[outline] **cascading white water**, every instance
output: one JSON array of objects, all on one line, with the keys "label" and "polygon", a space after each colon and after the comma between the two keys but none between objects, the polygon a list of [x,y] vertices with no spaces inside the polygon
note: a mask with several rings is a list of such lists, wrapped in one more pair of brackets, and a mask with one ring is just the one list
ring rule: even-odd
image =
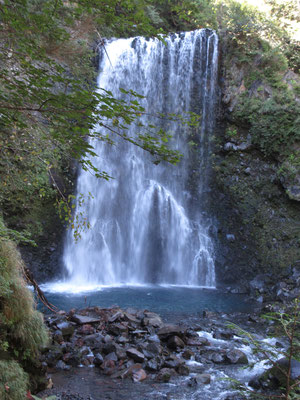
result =
[{"label": "cascading white water", "polygon": [[[217,76],[218,36],[210,30],[199,30],[194,32],[172,35],[163,42],[141,38],[112,40],[105,46],[110,60],[104,54],[100,62],[98,82],[99,87],[110,90],[116,97],[120,96],[119,88],[131,89],[146,97],[140,102],[152,116],[156,113],[182,113],[192,111],[201,114],[202,122],[197,133],[193,132],[193,141],[198,143],[191,146],[190,129],[175,122],[163,121],[164,127],[174,135],[172,143],[184,156],[178,167],[162,163],[156,166],[151,163],[151,156],[141,149],[117,138],[115,147],[96,140],[92,143],[98,156],[92,160],[98,168],[105,171],[114,178],[108,182],[97,179],[81,169],[78,179],[77,193],[84,195],[85,203],[80,206],[77,199],[76,213],[82,212],[89,221],[91,226],[76,244],[71,230],[68,234],[64,251],[64,263],[68,272],[68,281],[73,285],[95,285],[142,284],[149,283],[215,287],[214,257],[213,244],[208,232],[211,222],[205,213],[205,204],[208,198],[209,154],[209,136],[213,131],[215,94]],[[160,122],[155,117],[145,116],[143,123],[149,123],[154,118],[154,125]],[[133,134],[138,128],[132,126],[129,133]],[[87,197],[90,191],[94,198]]]}]

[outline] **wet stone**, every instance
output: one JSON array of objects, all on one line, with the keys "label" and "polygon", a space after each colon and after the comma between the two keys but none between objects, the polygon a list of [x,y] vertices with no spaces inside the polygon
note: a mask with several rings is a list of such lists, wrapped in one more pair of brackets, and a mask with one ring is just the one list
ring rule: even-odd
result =
[{"label": "wet stone", "polygon": [[213,337],[217,339],[225,340],[229,340],[233,338],[234,334],[231,330],[216,330],[218,331],[214,332]]},{"label": "wet stone", "polygon": [[150,312],[145,312],[145,316],[143,320],[143,325],[146,326],[151,326],[156,328],[160,328],[163,327],[164,324],[162,320],[158,314]]},{"label": "wet stone", "polygon": [[159,363],[154,359],[152,359],[147,362],[145,367],[146,369],[147,370],[151,372],[157,372],[159,369]]},{"label": "wet stone", "polygon": [[184,364],[180,364],[177,368],[176,371],[177,369],[178,374],[185,376],[188,376],[190,372],[190,370],[188,366]]},{"label": "wet stone", "polygon": [[95,354],[94,359],[94,364],[98,366],[100,366],[103,362],[104,361],[103,357],[100,353],[96,353],[98,354]]},{"label": "wet stone", "polygon": [[81,356],[78,352],[74,353],[69,353],[65,354],[64,359],[65,362],[69,365],[73,366],[74,367],[78,367],[76,366],[80,365],[82,357]]},{"label": "wet stone", "polygon": [[171,324],[165,324],[163,327],[158,330],[157,334],[160,338],[167,339],[168,337],[176,335],[177,336],[181,336],[184,330],[180,326]]},{"label": "wet stone", "polygon": [[145,358],[144,354],[134,348],[130,348],[126,350],[126,354],[135,361],[138,362],[142,362],[146,359]]},{"label": "wet stone", "polygon": [[97,347],[102,343],[103,339],[103,335],[99,333],[94,333],[96,334],[88,335],[82,339],[87,346],[93,347]]},{"label": "wet stone", "polygon": [[224,363],[225,363],[225,361],[226,355],[224,349],[222,352],[220,348],[219,350],[210,350],[202,352],[201,351],[201,356],[200,358],[196,357],[196,360],[200,362],[203,362],[204,358],[205,359],[212,362],[217,364]]},{"label": "wet stone", "polygon": [[101,366],[102,370],[103,368],[103,373],[110,375],[114,373],[115,369],[115,361],[107,359],[108,360],[104,360],[103,364]]},{"label": "wet stone", "polygon": [[89,335],[94,334],[95,330],[95,329],[92,325],[88,324],[83,324],[85,325],[82,325],[80,329],[79,328],[78,332],[84,335]]},{"label": "wet stone", "polygon": [[118,358],[115,352],[112,352],[110,353],[105,356],[105,360],[111,360],[117,362],[118,360]]},{"label": "wet stone", "polygon": [[172,369],[166,368],[162,368],[157,375],[156,380],[160,382],[165,382],[165,383],[170,381],[171,377],[174,375],[174,371]]},{"label": "wet stone", "polygon": [[55,342],[60,344],[61,343],[64,341],[64,338],[63,338],[61,330],[56,330],[53,334],[53,339]]},{"label": "wet stone", "polygon": [[98,318],[94,318],[86,316],[84,316],[77,314],[75,314],[71,316],[72,321],[73,321],[80,325],[89,324],[100,322],[100,319]]},{"label": "wet stone", "polygon": [[210,384],[211,382],[211,375],[209,374],[197,374],[197,375],[189,379],[188,384],[190,386],[196,386],[205,384]]},{"label": "wet stone", "polygon": [[122,335],[120,336],[116,339],[116,341],[117,343],[122,344],[128,343],[129,339],[126,337]]},{"label": "wet stone", "polygon": [[51,346],[47,354],[46,353],[46,358],[45,360],[47,363],[49,367],[53,367],[56,365],[57,361],[61,359],[63,357],[63,353],[62,350],[59,345],[55,345]]},{"label": "wet stone", "polygon": [[121,335],[122,333],[127,332],[128,328],[128,327],[121,323],[116,323],[118,324],[111,324],[108,329],[108,332],[114,335],[115,336]]},{"label": "wet stone", "polygon": [[113,322],[120,320],[124,317],[124,313],[120,311],[118,311],[109,318],[108,322],[112,323]]},{"label": "wet stone", "polygon": [[246,355],[240,350],[236,349],[234,349],[226,353],[226,362],[232,364],[248,364],[248,359]]},{"label": "wet stone", "polygon": [[150,336],[149,335],[148,340],[149,342],[158,343],[160,343],[160,339],[159,339],[158,335],[155,334]]},{"label": "wet stone", "polygon": [[182,353],[182,357],[186,360],[192,359],[191,358],[195,355],[193,351],[189,349],[187,349]]},{"label": "wet stone", "polygon": [[79,354],[82,356],[86,355],[90,353],[90,349],[86,346],[84,346],[79,350]]},{"label": "wet stone", "polygon": [[73,335],[75,329],[73,325],[70,323],[65,321],[58,324],[57,323],[57,328],[61,331],[63,336],[65,337],[69,337]]},{"label": "wet stone", "polygon": [[165,360],[163,366],[167,368],[172,368],[176,369],[184,363],[184,361],[180,359],[175,356],[174,356]]},{"label": "wet stone", "polygon": [[59,360],[55,366],[56,369],[65,370],[70,370],[70,366],[65,364],[62,360]]},{"label": "wet stone", "polygon": [[204,337],[192,337],[194,338],[189,338],[187,341],[187,345],[192,346],[206,346],[210,345],[210,343],[208,339]]},{"label": "wet stone", "polygon": [[162,350],[162,348],[160,344],[155,342],[151,343],[149,343],[146,347],[146,349],[147,351],[156,355],[161,354]]},{"label": "wet stone", "polygon": [[139,370],[134,371],[132,375],[132,378],[134,382],[139,382],[145,380],[147,378],[147,374],[146,373],[143,369],[139,369]]},{"label": "wet stone", "polygon": [[133,315],[129,313],[125,312],[127,313],[124,313],[124,319],[128,321],[129,322],[133,323],[138,324],[140,323],[139,319],[138,319]]},{"label": "wet stone", "polygon": [[173,336],[169,338],[167,343],[169,348],[172,349],[177,350],[179,348],[184,348],[185,346],[185,344],[182,339],[181,339],[177,336]]},{"label": "wet stone", "polygon": [[102,347],[102,351],[104,354],[108,354],[114,352],[116,352],[117,348],[116,344],[113,342],[107,342],[109,343],[105,343]]}]

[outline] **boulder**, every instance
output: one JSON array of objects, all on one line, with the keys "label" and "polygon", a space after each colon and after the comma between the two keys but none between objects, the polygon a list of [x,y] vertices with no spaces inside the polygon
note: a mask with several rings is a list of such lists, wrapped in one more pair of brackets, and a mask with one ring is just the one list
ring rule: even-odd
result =
[{"label": "boulder", "polygon": [[95,328],[90,324],[86,324],[82,325],[78,330],[78,333],[85,335],[89,335],[94,334],[95,330]]},{"label": "boulder", "polygon": [[95,354],[94,359],[94,364],[97,366],[103,365],[102,364],[104,360],[101,354],[100,353],[96,353],[98,354]]},{"label": "boulder", "polygon": [[166,368],[164,368],[160,370],[156,378],[157,381],[161,382],[165,382],[165,383],[170,381],[171,377],[174,375],[174,371],[172,369]]},{"label": "boulder", "polygon": [[46,355],[45,361],[46,361],[49,367],[54,367],[57,363],[63,356],[63,353],[61,347],[58,345],[54,345],[50,347],[47,354]]},{"label": "boulder", "polygon": [[155,342],[153,342],[148,344],[147,343],[146,350],[150,353],[151,353],[155,355],[161,354],[162,352],[162,348],[160,344]]},{"label": "boulder", "polygon": [[192,346],[206,346],[210,345],[210,343],[208,339],[204,337],[197,337],[193,338],[189,338],[187,341],[187,345]]},{"label": "boulder", "polygon": [[53,337],[52,335],[54,342],[61,344],[64,340],[61,330],[57,330],[53,333]]},{"label": "boulder", "polygon": [[74,332],[74,325],[69,322],[64,321],[57,324],[57,328],[61,331],[63,337],[66,338],[66,337],[68,338],[72,336]]},{"label": "boulder", "polygon": [[227,352],[226,355],[225,361],[230,364],[248,364],[248,359],[245,353],[244,354],[241,350],[235,349],[234,349]]},{"label": "boulder", "polygon": [[142,369],[142,365],[140,364],[133,364],[128,367],[116,372],[112,375],[112,378],[120,378],[122,379],[133,376],[134,373]]},{"label": "boulder", "polygon": [[94,334],[85,336],[83,339],[84,344],[93,348],[97,348],[101,346],[103,341],[103,335],[100,333],[96,333]]},{"label": "boulder", "polygon": [[112,375],[115,371],[115,365],[116,367],[115,361],[107,359],[108,360],[104,360],[103,364],[101,366],[102,370],[103,368],[103,373],[107,374],[108,375]]},{"label": "boulder", "polygon": [[132,313],[125,312],[124,315],[124,319],[129,322],[131,323],[138,324],[140,323],[139,319],[135,318],[137,317],[131,314]]},{"label": "boulder", "polygon": [[204,354],[204,356],[209,360],[213,362],[213,363],[220,364],[225,362],[225,359],[226,355],[224,353],[216,351],[210,351]]},{"label": "boulder", "polygon": [[149,342],[160,343],[160,339],[159,339],[158,335],[155,334],[150,336],[149,335],[148,340]]},{"label": "boulder", "polygon": [[77,314],[73,314],[70,319],[80,325],[88,324],[99,323],[100,321],[100,319],[99,318],[95,318],[81,315]]},{"label": "boulder", "polygon": [[118,320],[120,320],[124,318],[124,313],[122,311],[118,311],[112,315],[108,320],[108,322],[112,323]]},{"label": "boulder", "polygon": [[143,353],[134,348],[130,348],[126,350],[126,352],[127,356],[133,359],[134,361],[139,362],[143,362],[145,361],[145,357]]},{"label": "boulder", "polygon": [[168,340],[167,344],[170,349],[177,350],[178,348],[182,348],[181,349],[185,347],[185,344],[182,339],[177,336],[171,336]]},{"label": "boulder", "polygon": [[203,373],[205,374],[198,374],[195,376],[191,378],[190,377],[189,383],[188,381],[189,386],[194,386],[206,384],[210,384],[211,382],[211,375],[209,374]]},{"label": "boulder", "polygon": [[170,324],[166,324],[158,330],[157,335],[162,339],[166,339],[170,337],[171,336],[182,336],[183,332],[184,334],[184,329],[181,327],[177,325]]},{"label": "boulder", "polygon": [[158,314],[150,312],[144,312],[145,316],[143,319],[143,325],[146,326],[151,326],[155,328],[159,328],[163,327],[164,324],[162,320]]},{"label": "boulder", "polygon": [[147,375],[143,368],[136,370],[135,369],[132,375],[132,380],[135,382],[139,382],[145,380],[147,377]]},{"label": "boulder", "polygon": [[189,349],[187,349],[182,353],[182,357],[186,360],[190,360],[195,355],[193,351]]},{"label": "boulder", "polygon": [[185,364],[181,364],[177,367],[176,371],[177,369],[178,374],[185,376],[188,376],[190,372],[190,371],[189,367]]},{"label": "boulder", "polygon": [[156,359],[153,359],[149,360],[146,364],[145,369],[151,372],[157,372],[160,368],[160,364]]},{"label": "boulder", "polygon": [[107,360],[111,360],[115,362],[119,361],[118,360],[118,358],[115,352],[110,352],[112,353],[107,354],[104,359]]},{"label": "boulder", "polygon": [[216,330],[218,331],[214,332],[213,337],[217,339],[225,340],[229,340],[233,338],[234,334],[235,333],[231,330],[229,329],[225,329],[223,330]]},{"label": "boulder", "polygon": [[122,334],[127,332],[128,331],[128,327],[125,324],[121,323],[114,323],[116,324],[111,324],[107,329],[107,331],[115,336],[117,336],[122,335]]},{"label": "boulder", "polygon": [[63,358],[65,363],[74,367],[76,367],[81,364],[82,356],[79,352],[73,352],[71,353],[66,353]]},{"label": "boulder", "polygon": [[56,369],[65,370],[70,370],[71,367],[70,366],[65,364],[62,360],[59,360],[55,366]]},{"label": "boulder", "polygon": [[183,360],[175,356],[171,356],[164,360],[163,367],[170,368],[178,369],[184,362]]},{"label": "boulder", "polygon": [[113,342],[109,342],[104,344],[103,343],[102,349],[102,353],[104,354],[108,354],[114,352],[116,352],[117,348],[117,345]]}]

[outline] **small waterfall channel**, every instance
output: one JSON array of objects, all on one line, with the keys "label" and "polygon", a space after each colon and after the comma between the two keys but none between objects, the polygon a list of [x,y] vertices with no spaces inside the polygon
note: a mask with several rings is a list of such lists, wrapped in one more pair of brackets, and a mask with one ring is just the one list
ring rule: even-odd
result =
[{"label": "small waterfall channel", "polygon": [[[98,141],[91,142],[98,156],[92,159],[96,166],[114,178],[107,182],[94,177],[88,172],[81,170],[78,176],[76,213],[83,213],[91,225],[76,243],[71,230],[67,236],[63,259],[68,274],[67,283],[75,286],[161,284],[200,286],[215,288],[214,250],[210,232],[212,221],[207,212],[207,204],[209,200],[209,164],[210,138],[213,132],[218,62],[218,37],[212,30],[204,29],[197,31],[171,35],[163,42],[156,39],[135,38],[112,40],[105,46],[110,59],[104,53],[100,58],[98,86],[111,91],[115,97],[120,96],[119,88],[130,89],[146,97],[140,103],[152,116],[144,116],[144,123],[160,124],[154,113],[183,113],[192,111],[201,115],[201,124],[191,140],[190,128],[174,121],[161,121],[162,127],[173,133],[171,145],[183,154],[183,159],[177,167],[163,162],[155,166],[151,161],[151,156],[141,149],[118,138],[114,146]],[[130,134],[134,134],[136,127],[132,125]],[[80,205],[80,195],[85,199],[84,203]]]}]

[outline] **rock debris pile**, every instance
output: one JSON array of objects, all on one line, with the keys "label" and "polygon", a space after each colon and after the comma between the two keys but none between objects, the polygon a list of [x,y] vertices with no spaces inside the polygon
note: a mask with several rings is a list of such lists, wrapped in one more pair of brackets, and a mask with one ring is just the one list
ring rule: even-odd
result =
[{"label": "rock debris pile", "polygon": [[[205,367],[199,368],[200,364],[248,364],[247,356],[241,351],[233,348],[226,349],[214,348],[206,337],[201,337],[197,330],[178,325],[164,323],[158,314],[146,310],[140,311],[133,309],[122,310],[118,307],[104,309],[97,307],[90,307],[79,311],[74,309],[67,313],[62,311],[57,314],[48,316],[46,322],[52,333],[52,343],[43,351],[42,362],[45,370],[52,371],[56,369],[65,370],[80,366],[99,368],[100,372],[115,378],[130,378],[135,382],[143,381],[149,376],[159,382],[168,382],[174,375],[181,375],[188,376],[191,371],[190,360],[198,361],[197,375],[193,374],[191,384],[210,384],[210,375],[205,372]],[[228,338],[234,333],[224,330],[215,332],[216,337]]]}]

